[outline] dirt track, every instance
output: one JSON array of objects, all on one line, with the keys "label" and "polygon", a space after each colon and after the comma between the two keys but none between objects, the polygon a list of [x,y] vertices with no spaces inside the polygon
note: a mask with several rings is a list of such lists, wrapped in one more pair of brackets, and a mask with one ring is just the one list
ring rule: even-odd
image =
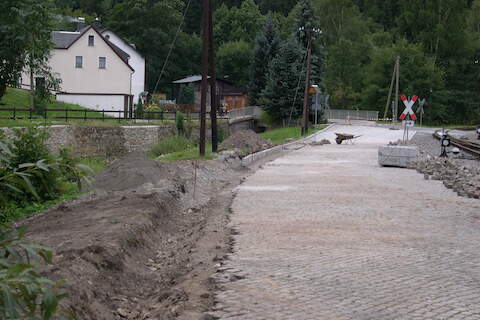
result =
[{"label": "dirt track", "polygon": [[72,201],[64,203],[24,222],[30,225],[29,239],[53,248],[56,253],[55,266],[44,271],[45,275],[54,280],[67,280],[65,290],[70,294],[64,301],[64,306],[75,311],[79,319],[209,319],[204,313],[213,305],[212,285],[209,278],[215,271],[215,265],[219,263],[230,249],[230,231],[227,227],[228,221],[228,212],[233,196],[232,191],[249,172],[245,170],[235,170],[220,161],[202,162],[197,170],[196,194],[194,200],[194,167],[191,162],[168,164],[149,160],[141,155],[132,155],[118,161],[98,176],[95,191]]}]

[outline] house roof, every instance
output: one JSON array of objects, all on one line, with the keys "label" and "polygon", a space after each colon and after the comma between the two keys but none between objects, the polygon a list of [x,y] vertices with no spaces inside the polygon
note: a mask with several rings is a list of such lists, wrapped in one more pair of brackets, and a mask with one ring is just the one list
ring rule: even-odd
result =
[{"label": "house roof", "polygon": [[93,29],[117,55],[132,71],[136,71],[129,65],[128,60],[130,57],[127,53],[111,42],[104,37],[97,28],[93,26],[90,26],[85,28],[78,32],[58,31],[53,31],[51,37],[55,49],[68,49],[89,30]]},{"label": "house roof", "polygon": [[51,41],[54,45],[55,50],[56,49],[66,49],[79,37],[81,33],[79,32],[57,31],[53,31],[51,34]]},{"label": "house roof", "polygon": [[[178,80],[173,82],[175,84],[181,84],[192,83],[197,82],[202,80],[202,76],[200,75],[192,75],[194,76],[190,76],[183,79]],[[210,78],[210,77],[211,76],[207,77]]]},{"label": "house roof", "polygon": [[[193,83],[198,82],[202,80],[202,75],[194,75],[172,82],[175,84],[182,84]],[[233,85],[234,84],[232,81],[220,78],[217,77],[216,80],[231,84]],[[208,76],[208,80],[209,79],[212,77]]]},{"label": "house roof", "polygon": [[102,35],[106,32],[110,32],[114,34],[119,38],[128,46],[136,52],[142,57],[143,57],[142,53],[138,51],[138,50],[135,45],[131,44],[126,41],[121,37],[119,36],[113,31],[107,28],[104,28],[99,30]]}]

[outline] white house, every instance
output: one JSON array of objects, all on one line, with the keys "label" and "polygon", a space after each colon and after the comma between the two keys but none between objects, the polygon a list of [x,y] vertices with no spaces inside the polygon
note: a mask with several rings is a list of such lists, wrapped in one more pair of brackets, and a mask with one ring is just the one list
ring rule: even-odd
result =
[{"label": "white house", "polygon": [[113,44],[129,55],[128,63],[135,71],[132,77],[132,93],[134,97],[134,103],[137,104],[140,94],[145,91],[145,58],[141,54],[136,48],[135,45],[129,43],[109,29],[105,29],[101,31],[103,36],[111,43]]},{"label": "white house", "polygon": [[[121,111],[130,109],[138,100],[139,95],[144,91],[145,65],[145,59],[138,53],[136,49],[108,30],[101,30],[93,24],[77,32],[61,31],[53,31],[52,36],[52,41],[54,45],[49,62],[53,72],[61,79],[61,87],[57,95],[57,100],[77,104],[97,110],[110,110]],[[22,86],[30,86],[29,74],[25,73],[22,77]]]}]

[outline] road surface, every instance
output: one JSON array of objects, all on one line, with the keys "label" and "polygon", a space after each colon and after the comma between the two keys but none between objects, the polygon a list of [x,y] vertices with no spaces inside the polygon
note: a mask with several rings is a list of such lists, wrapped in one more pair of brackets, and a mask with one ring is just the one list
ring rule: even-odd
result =
[{"label": "road surface", "polygon": [[377,146],[400,138],[404,132],[372,127],[348,126],[337,126],[319,135],[318,139],[327,138],[333,142],[335,131],[364,135],[353,145],[309,146],[293,152],[266,165],[239,187],[232,208],[232,227],[236,229],[234,251],[217,275],[223,289],[218,292],[215,315],[222,319],[293,319],[297,320],[346,319],[364,320],[411,319],[480,319],[480,201],[460,197],[437,181],[428,181],[413,170],[379,167],[377,163]]}]

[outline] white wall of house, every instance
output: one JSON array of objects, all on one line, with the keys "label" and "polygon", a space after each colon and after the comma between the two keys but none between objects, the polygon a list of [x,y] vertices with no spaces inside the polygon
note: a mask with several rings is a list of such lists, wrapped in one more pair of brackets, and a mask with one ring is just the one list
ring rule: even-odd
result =
[{"label": "white wall of house", "polygon": [[132,77],[132,95],[134,95],[134,104],[138,104],[138,99],[141,93],[145,91],[145,60],[143,56],[135,49],[121,38],[113,32],[107,29],[107,30],[103,32],[103,36],[108,37],[109,41],[116,45],[125,52],[130,55],[129,64],[135,71]]},{"label": "white wall of house", "polygon": [[[94,110],[117,111],[124,111],[124,95],[96,95],[92,94],[86,95],[64,94],[59,93],[57,96],[57,100],[73,104],[77,104]],[[117,114],[111,114],[111,116],[117,117]]]},{"label": "white wall of house", "polygon": [[[112,49],[92,27],[67,49],[53,49],[49,61],[52,71],[61,79],[60,90],[68,95],[57,95],[57,99],[61,101],[73,103],[99,110],[124,110],[124,101],[123,95],[132,95],[132,76],[134,72]],[[29,88],[30,84],[30,79],[28,71],[22,74],[22,87]],[[99,57],[106,57],[106,68],[102,70],[99,66]],[[76,56],[81,56],[83,61],[81,69],[76,67]],[[90,47],[88,43],[89,36],[94,36],[94,45]],[[117,94],[120,96],[105,96],[100,94]],[[83,95],[71,95],[79,93]]]},{"label": "white wall of house", "polygon": [[[61,91],[69,93],[104,93],[131,94],[131,77],[133,72],[110,47],[92,27],[68,49],[57,49],[53,50],[50,62],[53,71],[59,74],[62,80]],[[83,56],[83,64],[82,68],[76,68],[75,62],[76,56]],[[106,57],[106,69],[100,69],[99,67],[99,57]],[[94,36],[94,45],[89,47],[88,42],[88,36]]]}]

